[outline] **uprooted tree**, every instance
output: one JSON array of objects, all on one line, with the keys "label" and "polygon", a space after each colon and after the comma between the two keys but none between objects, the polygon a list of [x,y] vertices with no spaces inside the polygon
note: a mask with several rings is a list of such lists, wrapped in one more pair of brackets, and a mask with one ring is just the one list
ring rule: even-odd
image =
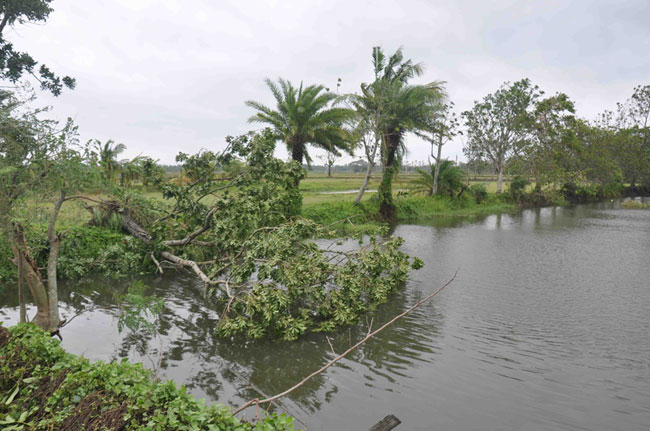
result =
[{"label": "uprooted tree", "polygon": [[254,339],[268,335],[292,340],[308,331],[324,331],[353,322],[362,313],[382,302],[405,280],[411,267],[418,268],[422,263],[417,259],[412,260],[398,249],[402,241],[398,238],[379,240],[372,238],[365,245],[348,250],[334,242],[323,248],[313,239],[330,235],[328,228],[300,218],[301,196],[296,185],[305,172],[295,161],[284,162],[273,157],[275,136],[269,131],[227,139],[228,147],[221,153],[206,151],[190,156],[182,153],[177,157],[191,181],[186,184],[162,184],[164,201],[148,200],[134,192],[118,191],[112,200],[87,199],[95,220],[107,219],[117,214],[122,218],[123,229],[146,244],[151,259],[161,274],[170,268],[190,270],[202,281],[208,293],[217,296],[221,305],[219,331],[223,335],[241,334]]}]

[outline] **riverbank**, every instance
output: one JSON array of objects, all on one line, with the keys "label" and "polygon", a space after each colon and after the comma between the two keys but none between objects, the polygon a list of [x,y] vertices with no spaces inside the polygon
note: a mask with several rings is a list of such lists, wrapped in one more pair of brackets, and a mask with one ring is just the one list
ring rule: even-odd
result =
[{"label": "riverbank", "polygon": [[0,429],[18,429],[99,430],[108,431],[129,430],[138,431],[171,429],[176,430],[293,431],[293,419],[285,415],[268,415],[254,424],[243,422],[233,416],[228,408],[220,405],[207,406],[187,393],[185,387],[178,387],[172,382],[157,382],[152,372],[143,368],[142,364],[132,364],[125,360],[118,362],[91,362],[84,358],[67,353],[60,347],[59,342],[32,324],[22,324],[8,329],[0,327]]},{"label": "riverbank", "polygon": [[[396,196],[396,222],[424,222],[440,217],[469,217],[481,215],[496,214],[516,211],[520,206],[506,201],[505,195],[488,194],[486,198],[479,203],[472,197],[468,195],[464,195],[459,198],[453,198],[442,196]],[[354,234],[371,232],[385,226],[377,217],[379,204],[373,195],[362,201],[359,205],[354,205],[353,200],[342,200],[303,204],[302,216],[318,223],[331,226],[336,234]]]}]

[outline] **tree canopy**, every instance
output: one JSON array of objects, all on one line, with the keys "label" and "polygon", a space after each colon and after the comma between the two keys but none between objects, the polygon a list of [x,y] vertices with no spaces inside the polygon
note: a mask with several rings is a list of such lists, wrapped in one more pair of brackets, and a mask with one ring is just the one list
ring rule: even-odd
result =
[{"label": "tree canopy", "polygon": [[50,6],[51,0],[2,0],[0,4],[0,78],[8,80],[14,84],[26,76],[32,76],[39,82],[42,89],[50,91],[55,96],[59,96],[65,86],[73,90],[76,84],[75,79],[68,76],[60,77],[50,70],[46,65],[42,64],[38,67],[38,63],[29,53],[17,51],[13,45],[6,37],[6,28],[19,24],[41,22],[46,21],[53,10]]}]

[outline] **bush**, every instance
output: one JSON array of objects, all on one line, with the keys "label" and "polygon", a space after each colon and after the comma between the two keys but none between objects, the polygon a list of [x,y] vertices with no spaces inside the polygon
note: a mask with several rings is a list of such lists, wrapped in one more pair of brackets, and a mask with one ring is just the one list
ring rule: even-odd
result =
[{"label": "bush", "polygon": [[519,176],[515,176],[512,180],[509,187],[508,194],[509,197],[513,202],[517,203],[521,202],[526,192],[525,191],[526,187],[531,183],[527,178]]},{"label": "bush", "polygon": [[119,277],[131,274],[141,273],[151,269],[143,243],[134,237],[117,232],[108,228],[88,226],[78,226],[70,230],[61,244],[60,256],[57,267],[60,278],[72,279],[84,277],[90,273],[103,275],[111,277]]},{"label": "bush", "polygon": [[566,183],[561,187],[560,192],[565,199],[572,203],[583,203],[618,197],[622,196],[625,191],[625,186],[619,182],[613,182],[602,185],[598,184],[590,184],[578,185],[574,183]]},{"label": "bush", "polygon": [[474,199],[477,204],[481,204],[483,202],[488,199],[488,194],[487,189],[485,185],[481,183],[477,183],[470,186],[467,191]]},{"label": "bush", "polygon": [[[147,253],[142,242],[135,238],[107,228],[92,226],[77,226],[68,230],[62,242],[57,266],[58,276],[62,279],[76,279],[92,274],[102,275],[110,277],[118,277],[146,272],[152,270],[151,263],[147,258]],[[27,236],[32,256],[36,261],[37,265],[42,268],[46,266],[49,249],[45,226],[32,226]],[[0,282],[4,283],[16,281],[17,270],[10,260],[14,255],[5,236],[1,236],[0,241]]]},{"label": "bush", "polygon": [[187,393],[184,387],[179,388],[172,382],[155,382],[151,372],[143,368],[141,364],[132,364],[127,361],[105,363],[100,361],[92,363],[86,359],[66,353],[50,335],[31,324],[21,324],[9,329],[0,328],[0,394],[3,394],[0,405],[0,428],[20,430],[79,429],[131,430],[138,431],[169,430],[259,431],[294,430],[293,419],[284,415],[272,415],[264,417],[254,425],[243,423],[232,415],[229,409],[220,405],[207,407]]}]

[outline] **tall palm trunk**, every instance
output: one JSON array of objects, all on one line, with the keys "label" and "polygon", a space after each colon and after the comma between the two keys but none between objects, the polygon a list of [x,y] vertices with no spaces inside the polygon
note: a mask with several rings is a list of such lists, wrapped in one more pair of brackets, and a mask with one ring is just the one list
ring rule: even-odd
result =
[{"label": "tall palm trunk", "polygon": [[386,144],[385,147],[386,151],[382,175],[382,180],[379,186],[378,193],[380,204],[379,212],[382,219],[389,222],[395,220],[395,214],[396,210],[392,195],[392,183],[396,168],[396,154],[399,147],[401,136],[397,133],[389,133],[384,140]]},{"label": "tall palm trunk", "polygon": [[[298,142],[290,142],[289,145],[291,149],[291,154],[292,160],[296,161],[300,166],[302,166],[304,155],[304,145]],[[296,178],[295,181],[295,186],[298,187],[299,185],[300,179]]]}]

